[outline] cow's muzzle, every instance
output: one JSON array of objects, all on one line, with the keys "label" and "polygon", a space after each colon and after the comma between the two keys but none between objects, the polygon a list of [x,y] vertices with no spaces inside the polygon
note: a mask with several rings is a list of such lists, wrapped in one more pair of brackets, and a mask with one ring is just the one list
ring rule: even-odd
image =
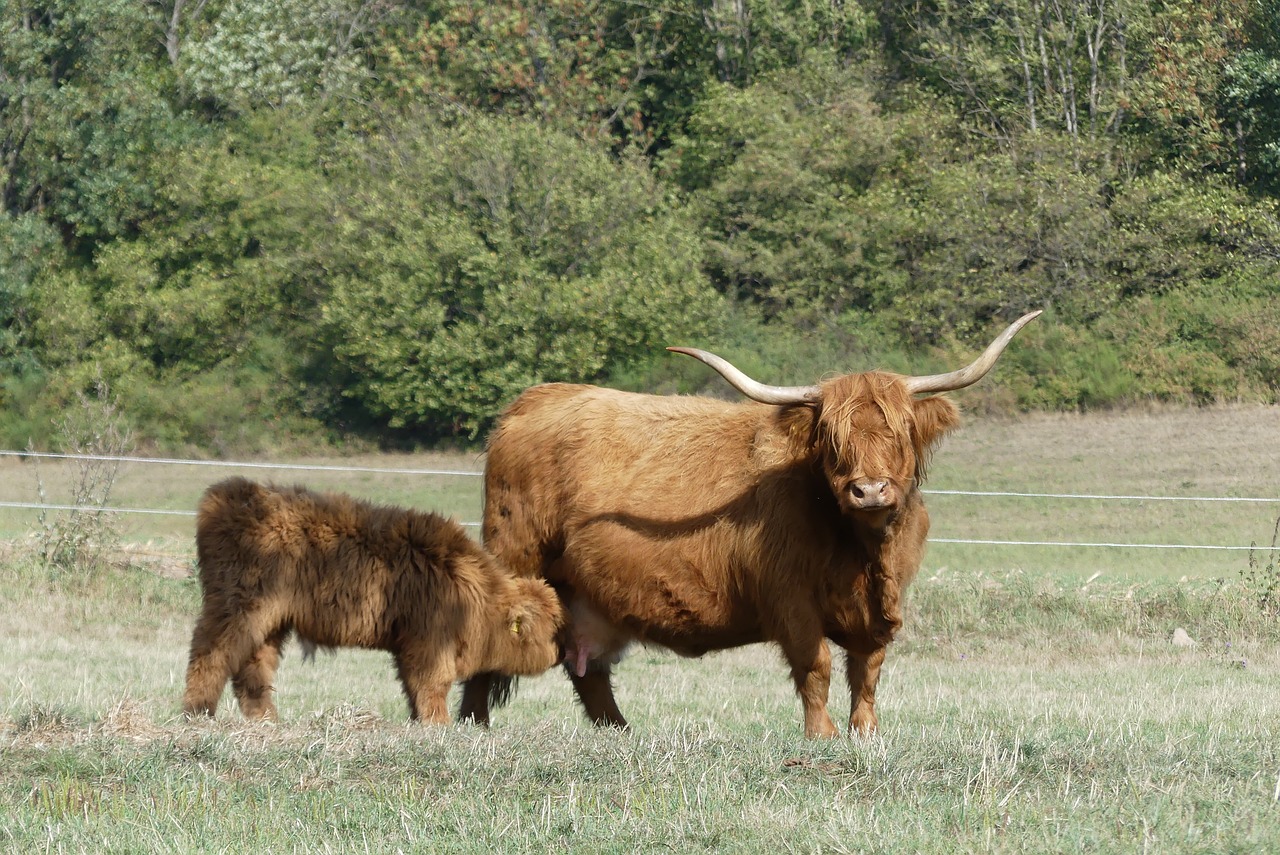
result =
[{"label": "cow's muzzle", "polygon": [[849,509],[857,511],[866,511],[885,510],[893,508],[897,502],[897,492],[890,481],[883,479],[858,479],[849,484],[846,496]]}]

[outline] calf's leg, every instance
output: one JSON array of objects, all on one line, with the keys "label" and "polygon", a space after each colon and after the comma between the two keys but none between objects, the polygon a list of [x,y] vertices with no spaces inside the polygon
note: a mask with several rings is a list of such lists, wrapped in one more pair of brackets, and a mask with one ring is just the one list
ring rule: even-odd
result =
[{"label": "calf's leg", "polygon": [[395,653],[398,674],[409,705],[410,714],[412,719],[437,724],[449,724],[447,696],[456,675],[454,664],[454,653],[452,649],[434,650],[424,644],[409,644]]},{"label": "calf's leg", "polygon": [[251,654],[232,678],[233,687],[242,713],[247,719],[277,719],[277,711],[273,700],[274,678],[278,668],[281,646],[290,629],[286,626],[276,630]]},{"label": "calf's leg", "polygon": [[213,716],[227,680],[253,650],[254,646],[248,627],[241,618],[233,618],[228,621],[214,614],[214,610],[206,610],[200,617],[194,630],[186,677],[186,685],[183,702],[183,712],[189,717],[201,715]]}]

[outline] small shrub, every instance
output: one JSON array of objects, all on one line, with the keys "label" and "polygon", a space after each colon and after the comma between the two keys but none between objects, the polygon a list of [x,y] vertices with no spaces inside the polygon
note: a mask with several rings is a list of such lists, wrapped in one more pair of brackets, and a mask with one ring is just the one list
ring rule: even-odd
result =
[{"label": "small shrub", "polygon": [[1280,541],[1280,518],[1278,516],[1269,549],[1265,551],[1265,562],[1255,549],[1256,544],[1251,544],[1247,567],[1241,571],[1241,576],[1250,600],[1265,618],[1280,618],[1280,560],[1277,556],[1277,546]]},{"label": "small shrub", "polygon": [[[121,416],[105,382],[97,380],[92,395],[77,393],[78,404],[55,422],[55,440],[65,453],[79,455],[72,463],[71,510],[53,516],[45,509],[38,516],[37,551],[41,561],[56,580],[70,580],[81,585],[98,576],[106,566],[107,557],[119,542],[117,515],[105,510],[120,467],[119,457],[132,450],[132,434],[123,425]],[[50,504],[46,486],[37,466],[37,489],[41,504]]]}]

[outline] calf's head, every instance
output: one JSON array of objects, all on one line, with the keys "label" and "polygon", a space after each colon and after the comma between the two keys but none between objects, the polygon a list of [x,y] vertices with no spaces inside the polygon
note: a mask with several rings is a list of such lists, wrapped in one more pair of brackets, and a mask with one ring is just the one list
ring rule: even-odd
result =
[{"label": "calf's head", "polygon": [[562,604],[549,585],[539,579],[512,578],[490,605],[489,648],[484,669],[511,675],[539,675],[559,662],[561,657],[558,634],[566,619]]},{"label": "calf's head", "polygon": [[960,422],[956,406],[943,396],[914,397],[919,394],[947,392],[973,385],[990,370],[1015,334],[1041,312],[1027,313],[1004,330],[974,362],[964,368],[944,374],[924,376],[904,376],[877,371],[839,376],[818,385],[793,387],[771,386],[757,382],[717,355],[693,348],[672,347],[667,349],[692,356],[718,371],[730,384],[754,401],[792,409],[808,426],[808,448],[816,455],[842,513],[866,526],[883,527],[891,521],[914,486],[924,478],[930,454],[937,441]]}]

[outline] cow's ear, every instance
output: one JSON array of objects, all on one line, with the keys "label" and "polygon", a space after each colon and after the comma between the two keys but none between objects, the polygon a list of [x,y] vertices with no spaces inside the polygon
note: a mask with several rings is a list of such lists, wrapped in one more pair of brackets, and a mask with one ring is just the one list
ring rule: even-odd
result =
[{"label": "cow's ear", "polygon": [[794,458],[805,458],[817,447],[818,439],[817,429],[818,425],[818,410],[810,405],[791,405],[779,407],[776,416],[777,422],[786,438],[790,456]]},{"label": "cow's ear", "polygon": [[512,636],[519,637],[526,635],[533,617],[533,613],[528,604],[520,602],[513,605],[508,609],[506,617],[506,629]]},{"label": "cow's ear", "polygon": [[952,401],[943,396],[933,396],[915,400],[913,404],[914,412],[914,423],[912,437],[916,459],[916,481],[924,481],[930,456],[934,446],[949,432],[959,425],[960,417],[958,409]]}]

